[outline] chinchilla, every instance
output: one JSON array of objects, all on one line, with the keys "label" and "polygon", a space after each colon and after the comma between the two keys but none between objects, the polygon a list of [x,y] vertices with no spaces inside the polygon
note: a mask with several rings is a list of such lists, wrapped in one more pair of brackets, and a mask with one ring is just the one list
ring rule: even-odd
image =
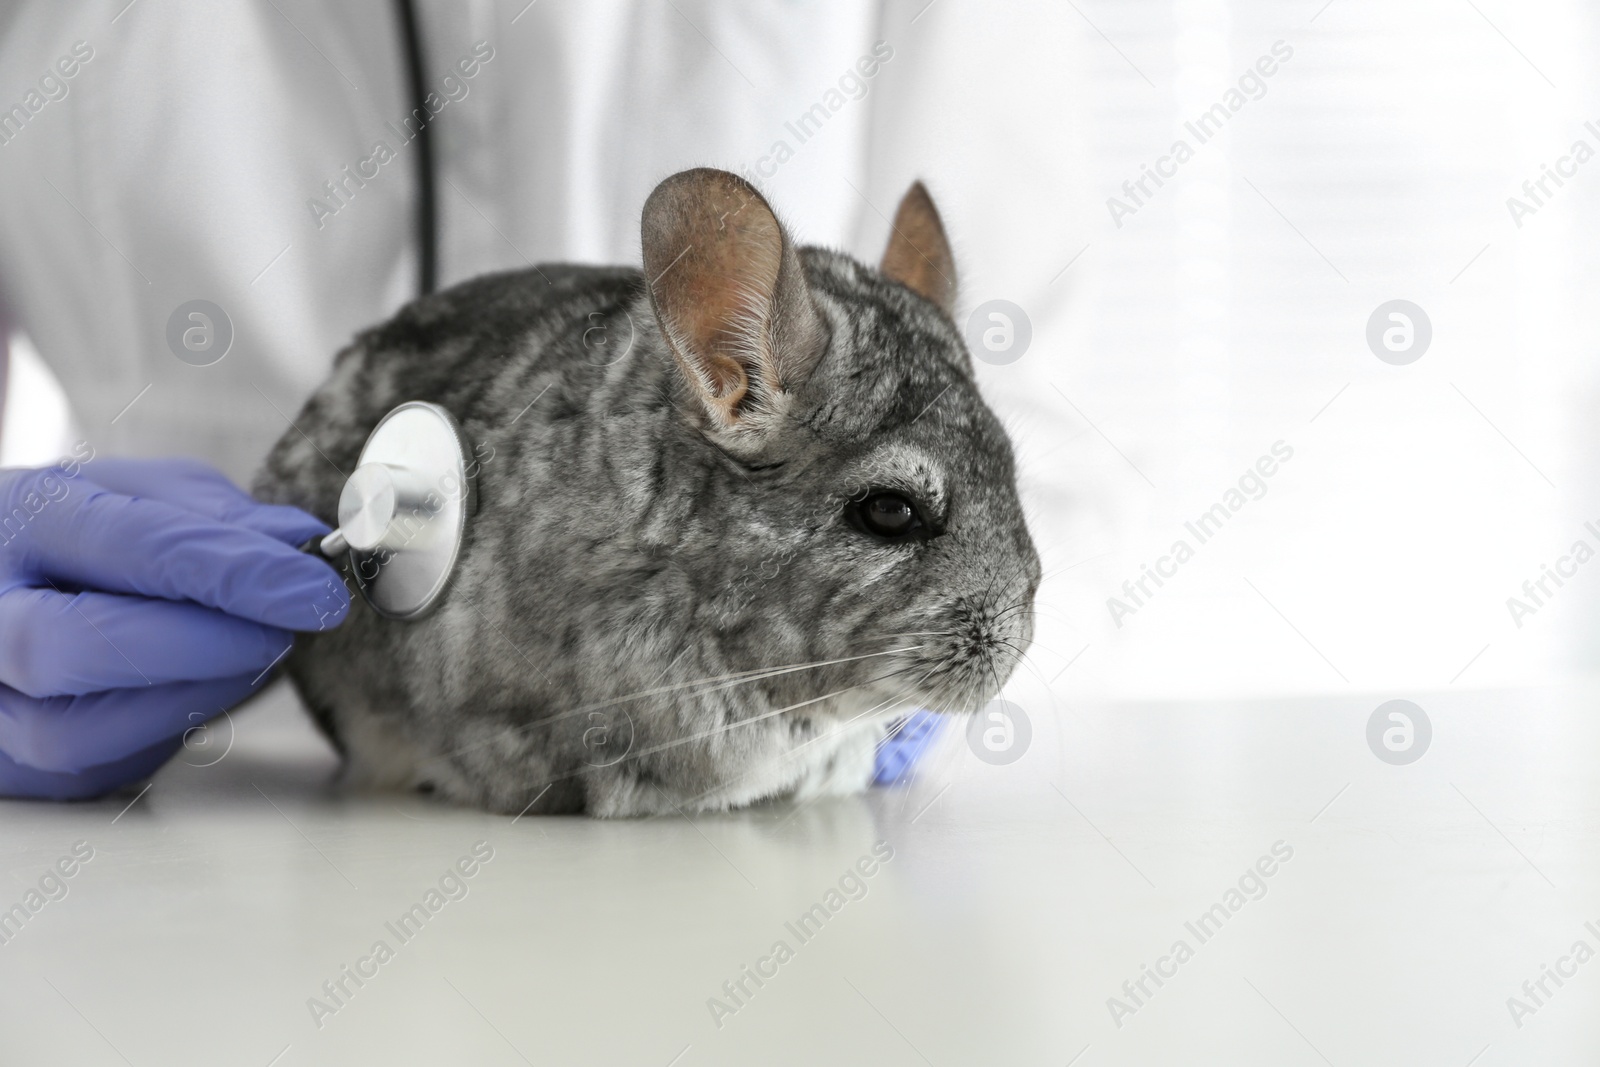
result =
[{"label": "chinchilla", "polygon": [[1017,497],[1012,447],[981,395],[953,312],[955,267],[938,213],[920,182],[902,200],[878,270],[830,250],[795,245],[759,192],[732,173],[696,168],[662,181],[642,209],[643,270],[562,265],[487,275],[415,301],[339,353],[332,373],[273,449],[254,487],[263,500],[299,505],[333,524],[341,488],[373,426],[397,403],[424,399],[450,410],[472,444],[476,502],[453,583],[437,608],[416,622],[382,618],[357,597],[343,626],[301,639],[286,665],[303,699],[347,759],[347,778],[362,785],[429,790],[495,811],[619,816],[714,810],[863,789],[889,722],[911,708],[969,712],[997,694],[1030,643],[1039,564]]}]

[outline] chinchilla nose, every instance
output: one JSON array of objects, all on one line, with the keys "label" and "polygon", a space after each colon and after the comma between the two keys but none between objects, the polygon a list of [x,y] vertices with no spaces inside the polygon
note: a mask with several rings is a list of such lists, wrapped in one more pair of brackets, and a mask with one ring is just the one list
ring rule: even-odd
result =
[{"label": "chinchilla nose", "polygon": [[960,598],[955,604],[951,615],[952,631],[968,655],[979,658],[996,667],[1019,657],[1030,641],[1032,633],[1032,583],[1020,578],[984,595]]}]

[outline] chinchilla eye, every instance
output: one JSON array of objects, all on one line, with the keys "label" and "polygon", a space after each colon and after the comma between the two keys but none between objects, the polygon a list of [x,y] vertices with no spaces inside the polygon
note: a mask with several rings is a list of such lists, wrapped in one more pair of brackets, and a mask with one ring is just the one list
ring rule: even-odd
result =
[{"label": "chinchilla eye", "polygon": [[903,540],[923,533],[924,525],[920,512],[914,503],[903,495],[889,491],[873,491],[852,505],[851,514],[859,528],[868,533],[887,540]]}]

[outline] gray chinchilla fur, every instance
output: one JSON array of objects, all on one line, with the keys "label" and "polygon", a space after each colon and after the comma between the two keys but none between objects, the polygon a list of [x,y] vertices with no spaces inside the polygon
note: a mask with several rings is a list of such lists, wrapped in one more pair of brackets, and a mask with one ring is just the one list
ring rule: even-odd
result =
[{"label": "gray chinchilla fur", "polygon": [[343,626],[301,639],[286,665],[302,696],[346,757],[349,779],[370,786],[428,789],[495,811],[617,816],[724,810],[771,798],[852,792],[865,787],[888,723],[911,708],[969,712],[999,692],[1030,642],[1039,563],[1017,499],[1012,451],[1003,428],[980,396],[953,310],[955,268],[938,214],[920,182],[905,195],[879,270],[827,249],[795,246],[757,190],[727,172],[698,168],[664,180],[643,206],[643,269],[549,266],[485,276],[418,300],[356,339],[271,453],[254,487],[263,500],[296,505],[334,523],[340,490],[374,424],[397,403],[425,399],[451,411],[473,445],[477,501],[454,582],[438,607],[417,622],[381,618],[357,597]]}]

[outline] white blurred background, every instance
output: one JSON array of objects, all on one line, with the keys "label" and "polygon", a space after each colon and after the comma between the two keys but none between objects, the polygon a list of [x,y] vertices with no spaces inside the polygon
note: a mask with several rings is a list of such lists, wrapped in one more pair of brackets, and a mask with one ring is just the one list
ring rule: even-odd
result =
[{"label": "white blurred background", "polygon": [[[1593,244],[1600,164],[1590,162],[1518,229],[1505,202],[1580,139],[1600,149],[1585,121],[1600,117],[1594,96],[1595,12],[1575,4],[1467,3],[1253,5],[1199,2],[1082,5],[1073,35],[1087,129],[1080,240],[1060,260],[1085,252],[1053,287],[1008,276],[1020,304],[1040,308],[1038,348],[1016,366],[986,373],[1017,424],[1051,568],[1088,561],[1051,582],[1048,606],[1056,616],[1036,654],[1048,674],[1082,650],[1069,690],[1160,697],[1417,690],[1543,683],[1591,663],[1600,568],[1584,569],[1518,629],[1505,602],[1580,538],[1600,548],[1582,523],[1600,516],[1595,497]],[[1118,629],[1103,604],[1280,439],[1295,456],[1165,588]],[[1102,205],[1279,40],[1294,55],[1150,203],[1116,228]],[[1366,320],[1379,305],[1396,298],[1418,303],[1432,321],[1432,346],[1412,365],[1388,366],[1366,346]],[[1055,385],[1082,411],[1064,411]]]},{"label": "white blurred background", "polygon": [[[568,185],[595,181],[594,159],[626,157],[647,126],[671,125],[676,147],[640,162],[638,179],[541,219],[498,222],[444,188],[445,281],[538,258],[637,262],[637,192],[674,166],[704,161],[745,170],[868,40],[889,40],[896,52],[869,90],[762,186],[799,235],[878,258],[894,202],[912,176],[927,179],[951,229],[963,278],[962,318],[988,299],[1012,300],[1031,319],[1032,345],[1010,365],[979,364],[979,377],[1018,442],[1027,507],[1048,571],[1030,677],[1064,698],[1156,699],[1492,688],[1541,684],[1590,669],[1600,632],[1600,561],[1584,567],[1518,628],[1506,603],[1581,538],[1600,551],[1600,501],[1590,487],[1600,463],[1592,300],[1600,159],[1583,166],[1518,227],[1506,204],[1581,139],[1600,152],[1600,98],[1595,94],[1596,12],[1573,1],[1521,6],[1504,0],[1239,4],[1215,0],[1080,0],[1022,5],[920,0],[853,14],[782,107],[704,149],[698,112],[643,114],[603,103],[618,68],[599,63],[560,72],[590,109],[583,138],[604,145],[566,168]],[[2,451],[5,463],[49,462],[84,430],[49,377],[50,345],[14,336]],[[1179,538],[1280,440],[1294,457],[1139,609],[1116,624],[1106,603]],[[689,3],[637,16],[636,33],[669,36],[695,78],[735,80],[724,62],[761,77],[767,66],[735,24]],[[529,62],[581,16],[554,0],[531,9],[470,3],[464,34],[491,28],[507,65]],[[1432,345],[1409,366],[1380,362],[1365,341],[1368,316],[1393,299],[1414,301],[1432,322]],[[1185,129],[1276,48],[1292,53],[1204,145]],[[1106,203],[1184,138],[1195,155],[1118,226]],[[316,339],[300,376],[277,384],[295,406],[353,324],[341,320]],[[241,327],[274,316],[274,276],[225,300]],[[497,118],[464,105],[439,119],[448,170],[451,140]],[[539,144],[508,135],[509,163],[538,157]],[[376,305],[347,313],[356,325],[393,311]],[[373,209],[351,226],[394,227]],[[282,238],[253,251],[246,279]]]}]

